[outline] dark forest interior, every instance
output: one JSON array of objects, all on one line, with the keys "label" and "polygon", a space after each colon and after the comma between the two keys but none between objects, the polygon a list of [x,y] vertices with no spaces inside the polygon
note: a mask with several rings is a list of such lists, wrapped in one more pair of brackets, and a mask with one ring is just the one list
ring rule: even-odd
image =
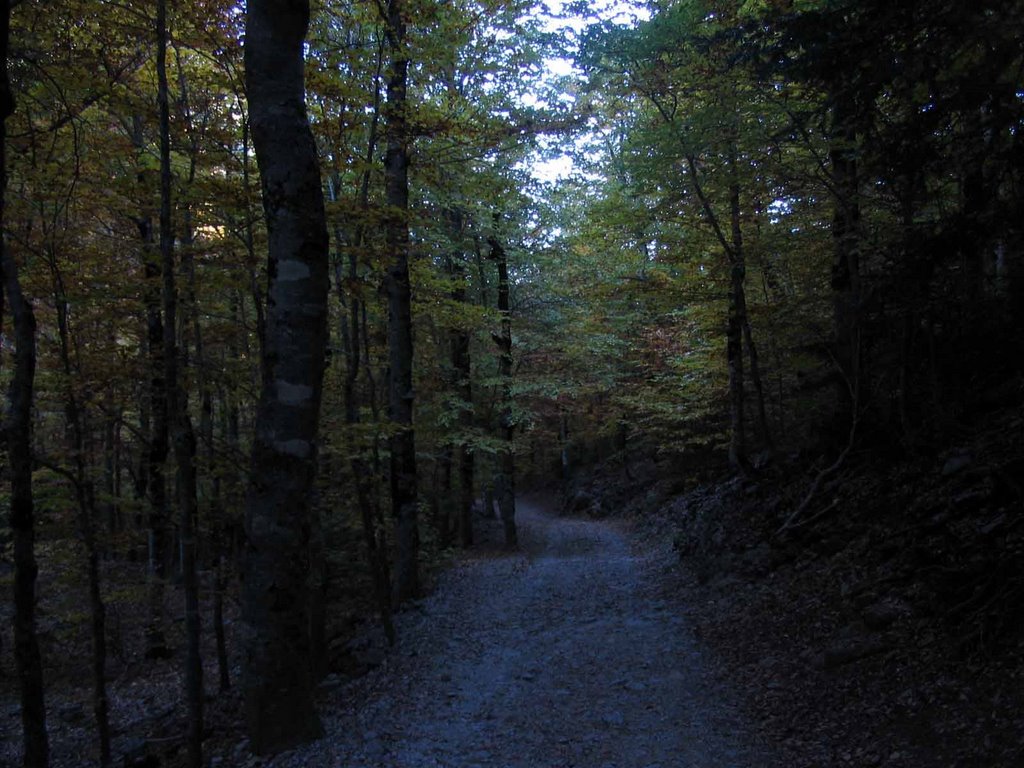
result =
[{"label": "dark forest interior", "polygon": [[1023,766],[1024,750],[1024,2],[1007,0],[895,3],[878,0],[662,0],[599,3],[522,0],[58,0],[15,0],[0,10],[0,343],[3,420],[0,641],[0,763],[27,766],[447,765],[454,766]]}]

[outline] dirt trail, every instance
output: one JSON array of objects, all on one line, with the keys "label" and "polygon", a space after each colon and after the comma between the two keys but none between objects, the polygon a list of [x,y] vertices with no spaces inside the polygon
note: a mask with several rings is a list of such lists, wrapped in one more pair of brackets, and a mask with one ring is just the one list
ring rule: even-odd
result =
[{"label": "dirt trail", "polygon": [[389,654],[384,665],[367,676],[330,692],[321,706],[328,737],[317,743],[280,757],[272,764],[363,768],[473,768],[757,768],[765,763],[747,744],[738,716],[723,702],[703,667],[699,651],[677,609],[655,596],[659,554],[633,552],[626,534],[613,524],[549,517],[534,504],[519,502],[522,553],[503,556],[476,556],[445,574],[433,596],[399,618],[400,646]]}]

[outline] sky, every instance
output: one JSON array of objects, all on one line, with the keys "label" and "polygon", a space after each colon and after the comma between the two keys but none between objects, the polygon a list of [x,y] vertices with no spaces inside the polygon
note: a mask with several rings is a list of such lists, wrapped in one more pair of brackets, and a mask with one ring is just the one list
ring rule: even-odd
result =
[{"label": "sky", "polygon": [[[570,4],[564,0],[546,0],[538,5],[546,6],[549,12],[546,16],[546,29],[550,32],[562,33],[569,39],[583,31],[587,26],[598,21],[612,20],[624,24],[632,24],[638,20],[648,18],[649,14],[641,4],[632,0],[604,0],[588,3],[592,18],[585,19],[577,14],[563,18],[565,7]],[[555,183],[572,175],[575,169],[572,157],[566,153],[545,158],[537,157],[530,165],[534,176],[544,182]],[[560,57],[553,57],[544,59],[546,78],[554,79],[570,76],[582,77],[583,73],[576,67],[571,59]]]}]

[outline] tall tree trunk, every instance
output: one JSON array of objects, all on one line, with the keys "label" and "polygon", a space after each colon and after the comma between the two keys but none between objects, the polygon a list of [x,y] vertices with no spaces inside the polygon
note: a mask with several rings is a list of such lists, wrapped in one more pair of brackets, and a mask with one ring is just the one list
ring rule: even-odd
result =
[{"label": "tall tree trunk", "polygon": [[111,739],[109,723],[109,707],[106,689],[106,609],[102,596],[98,554],[95,535],[96,508],[94,486],[86,465],[85,419],[74,388],[67,298],[63,278],[52,250],[48,255],[57,313],[58,344],[62,371],[65,378],[65,416],[71,440],[73,470],[67,474],[75,490],[79,527],[85,551],[90,610],[94,710],[100,747],[100,762],[104,767],[111,762]]},{"label": "tall tree trunk", "polygon": [[49,753],[41,656],[37,637],[35,616],[37,564],[34,551],[35,533],[32,482],[32,406],[36,358],[35,341],[35,319],[31,306],[22,293],[16,265],[4,247],[3,260],[3,278],[13,321],[16,347],[14,367],[9,392],[10,408],[5,427],[11,477],[10,524],[13,536],[14,576],[14,650],[21,697],[21,716],[23,731],[23,765],[27,768],[42,768],[48,765]]},{"label": "tall tree trunk", "polygon": [[[214,584],[213,624],[218,665],[219,689],[221,693],[231,688],[230,669],[224,622],[224,597],[228,582],[226,570],[230,561],[230,527],[226,517],[226,509],[234,509],[237,496],[233,491],[237,483],[227,478],[222,482],[223,467],[216,464],[211,423],[207,453],[209,465],[214,468],[214,498],[211,503],[211,514],[213,530]],[[229,427],[231,416],[231,409],[227,402],[227,398],[221,389],[219,414],[223,438],[229,449],[234,448]],[[223,501],[226,495],[228,502],[225,506]]]},{"label": "tall tree trunk", "polygon": [[[356,221],[347,256],[347,282],[349,290],[345,290],[344,264],[339,246],[344,240],[340,224],[335,230],[335,239],[339,249],[335,266],[336,289],[341,310],[341,338],[346,367],[343,382],[343,397],[346,424],[355,425],[361,421],[361,400],[358,390],[360,367],[365,365],[370,399],[375,400],[375,386],[369,361],[369,341],[359,268],[359,253],[365,245],[372,165],[377,149],[382,96],[381,89],[385,44],[382,36],[378,41],[371,122],[368,129],[366,150],[363,159],[365,164],[358,190],[358,207],[361,217]],[[381,523],[381,505],[378,467],[367,462],[356,429],[348,429],[347,433],[351,470],[353,474],[367,555],[379,616],[390,645],[396,642],[391,606],[392,592],[385,527]],[[372,410],[376,419],[376,406]]]},{"label": "tall tree trunk", "polygon": [[[771,436],[767,420],[764,391],[760,371],[759,360],[750,322],[745,293],[746,255],[743,236],[738,161],[738,153],[735,138],[729,147],[730,198],[730,224],[732,244],[731,257],[733,269],[739,268],[738,283],[734,282],[736,313],[738,317],[743,340],[749,357],[751,378],[757,399],[758,426],[764,446],[771,446]],[[741,374],[740,388],[742,391],[743,383]],[[738,135],[738,127],[734,127],[734,132]]]},{"label": "tall tree trunk", "polygon": [[245,203],[244,240],[248,261],[250,284],[250,292],[253,302],[256,319],[256,334],[259,347],[261,364],[267,358],[264,352],[266,333],[266,311],[263,292],[259,284],[258,273],[258,259],[255,246],[255,231],[250,194],[250,156],[251,118],[247,115],[242,121],[242,169],[243,195]]},{"label": "tall tree trunk", "polygon": [[257,413],[246,515],[247,540],[243,587],[245,703],[251,746],[257,754],[273,753],[319,737],[323,732],[314,705],[314,682],[310,663],[309,596],[311,497],[316,468],[316,444],[327,338],[328,237],[317,152],[305,109],[303,46],[310,16],[309,0],[249,0],[246,18],[245,68],[252,135],[259,167],[268,232],[268,292],[262,390]]},{"label": "tall tree trunk", "polygon": [[[471,341],[469,330],[462,326],[451,331],[451,362],[455,380],[455,392],[459,400],[459,426],[463,433],[457,445],[458,471],[460,486],[458,521],[459,542],[464,549],[473,544],[472,510],[474,499],[474,454],[467,436],[474,424],[472,392]],[[452,261],[452,276],[455,281],[452,297],[457,304],[466,303],[465,270],[456,255]]]},{"label": "tall tree trunk", "polygon": [[16,349],[13,371],[9,387],[9,409],[4,425],[11,477],[10,522],[13,539],[14,576],[14,656],[20,688],[21,717],[23,736],[23,767],[28,768],[45,768],[49,761],[49,747],[45,712],[43,673],[35,618],[37,566],[35,555],[35,528],[32,483],[32,411],[36,357],[35,335],[36,329],[32,306],[23,295],[16,265],[3,240],[6,184],[6,120],[13,113],[15,106],[7,69],[11,5],[6,2],[0,12],[0,270],[13,320]]},{"label": "tall tree trunk", "polygon": [[727,345],[727,362],[729,378],[731,431],[729,449],[729,464],[737,469],[742,469],[746,462],[747,454],[744,397],[744,364],[742,350],[742,332],[745,313],[745,295],[744,291],[745,267],[742,258],[737,258],[734,251],[730,255],[730,288],[728,296]]},{"label": "tall tree trunk", "polygon": [[689,154],[686,158],[692,184],[706,216],[728,259],[730,267],[730,285],[728,293],[728,310],[726,336],[726,353],[730,410],[730,440],[728,454],[730,466],[744,472],[746,464],[746,433],[744,399],[743,324],[746,312],[744,287],[745,277],[740,220],[739,186],[734,173],[730,185],[731,235],[727,236],[701,183],[696,158]]},{"label": "tall tree trunk", "polygon": [[186,646],[184,692],[188,708],[187,761],[188,768],[200,768],[202,764],[203,694],[195,528],[197,513],[196,440],[188,412],[187,391],[179,387],[178,372],[180,351],[177,339],[177,315],[178,303],[172,222],[172,176],[170,157],[169,90],[167,72],[167,47],[166,0],[158,0],[156,25],[160,158],[160,245],[162,280],[162,299],[165,322],[164,333],[164,353],[165,391],[178,475],[178,496],[181,557],[185,611]]},{"label": "tall tree trunk", "polygon": [[562,504],[566,504],[570,499],[572,468],[570,457],[568,410],[560,406],[559,413],[559,435],[560,475],[562,490]]},{"label": "tall tree trunk", "polygon": [[516,522],[516,501],[515,454],[514,447],[515,425],[513,410],[512,387],[513,363],[510,294],[507,256],[495,233],[489,240],[491,258],[496,262],[498,275],[497,306],[501,317],[500,333],[492,335],[498,349],[499,375],[501,379],[501,394],[500,427],[505,443],[499,457],[499,468],[500,486],[498,504],[504,529],[506,548],[514,548],[519,544]]},{"label": "tall tree trunk", "polygon": [[416,454],[413,421],[413,346],[409,266],[408,185],[409,150],[407,103],[408,60],[405,42],[404,0],[387,0],[385,22],[390,59],[386,90],[387,95],[385,112],[387,145],[385,161],[386,203],[389,209],[386,227],[387,260],[386,289],[388,305],[389,377],[389,414],[395,430],[389,440],[391,501],[396,537],[397,557],[394,589],[397,603],[419,594]]},{"label": "tall tree trunk", "polygon": [[[119,533],[124,524],[121,518],[120,495],[120,456],[119,421],[122,416],[118,413],[107,417],[104,424],[104,456],[103,489],[106,499],[103,505],[103,519],[105,520],[108,533],[112,535]],[[109,549],[104,555],[109,558],[110,554]]]},{"label": "tall tree trunk", "polygon": [[[153,222],[145,200],[148,196],[147,181],[144,171],[139,170],[137,176],[143,201],[142,211],[136,221],[142,245],[144,280],[143,295],[146,317],[146,340],[149,375],[145,408],[148,438],[145,457],[140,471],[148,503],[148,529],[147,622],[145,635],[146,659],[168,658],[171,654],[166,640],[164,602],[167,569],[169,558],[168,514],[164,468],[168,453],[169,434],[164,355],[164,325],[161,307],[162,284],[159,257],[154,248]],[[141,116],[133,119],[133,144],[140,160],[146,146]]]}]

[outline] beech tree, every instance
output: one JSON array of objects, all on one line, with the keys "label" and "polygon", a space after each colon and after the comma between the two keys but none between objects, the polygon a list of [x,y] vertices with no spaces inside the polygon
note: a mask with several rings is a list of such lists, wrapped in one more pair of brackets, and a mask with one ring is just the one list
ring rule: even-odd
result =
[{"label": "beech tree", "polygon": [[328,240],[317,152],[308,121],[305,103],[303,43],[309,23],[309,3],[290,0],[253,0],[247,5],[245,63],[250,123],[259,168],[268,236],[268,284],[261,395],[257,413],[246,515],[246,544],[243,607],[246,625],[244,695],[252,747],[258,754],[271,753],[320,736],[321,726],[312,701],[315,682],[310,662],[310,633],[308,589],[312,486],[316,465],[316,442],[327,336]]}]

